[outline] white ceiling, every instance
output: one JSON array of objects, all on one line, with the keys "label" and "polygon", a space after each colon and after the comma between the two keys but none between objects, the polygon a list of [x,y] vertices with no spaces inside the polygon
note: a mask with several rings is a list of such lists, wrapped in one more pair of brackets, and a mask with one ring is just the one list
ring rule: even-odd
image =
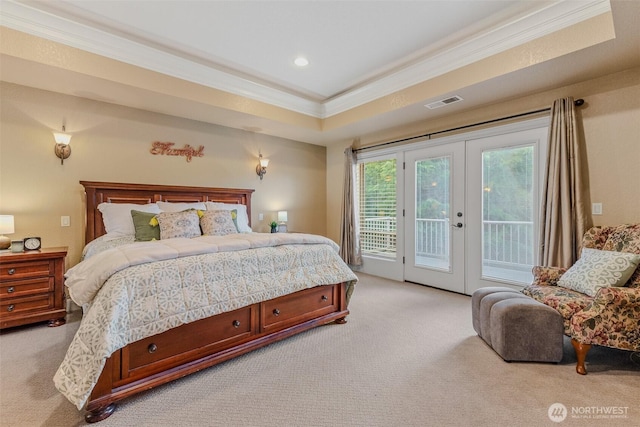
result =
[{"label": "white ceiling", "polygon": [[[428,110],[423,105],[436,99],[424,100],[328,130],[309,129],[249,114],[226,110],[205,111],[187,107],[187,100],[162,100],[141,91],[134,104],[112,87],[100,91],[94,81],[77,78],[72,85],[53,82],[58,73],[44,68],[48,83],[38,79],[37,66],[32,73],[12,73],[8,58],[2,74],[3,80],[175,115],[323,145],[336,141],[410,123],[543,89],[565,85],[640,64],[638,20],[640,12],[639,2],[595,0],[549,1],[464,0],[452,1],[157,1],[13,1],[3,0],[0,7],[1,25],[167,75],[246,97],[323,120],[561,29],[613,9],[616,43],[598,45],[506,75],[499,83],[488,81],[459,89],[465,101],[439,110]],[[305,55],[311,63],[302,69],[292,64],[296,55]]]}]

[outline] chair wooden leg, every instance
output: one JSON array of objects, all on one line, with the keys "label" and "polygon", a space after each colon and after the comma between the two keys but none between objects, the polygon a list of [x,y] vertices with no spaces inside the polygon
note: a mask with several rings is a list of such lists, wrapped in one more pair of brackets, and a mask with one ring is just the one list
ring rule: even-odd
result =
[{"label": "chair wooden leg", "polygon": [[585,363],[586,356],[591,347],[591,344],[584,344],[579,342],[572,338],[571,342],[576,354],[577,360],[576,371],[578,374],[585,375],[587,374]]}]

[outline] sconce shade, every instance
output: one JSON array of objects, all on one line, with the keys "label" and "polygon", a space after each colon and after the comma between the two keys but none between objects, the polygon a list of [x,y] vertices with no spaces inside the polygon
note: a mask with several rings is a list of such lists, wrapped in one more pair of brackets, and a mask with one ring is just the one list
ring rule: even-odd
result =
[{"label": "sconce shade", "polygon": [[278,217],[278,221],[281,222],[287,222],[287,211],[278,211],[277,215]]},{"label": "sconce shade", "polygon": [[65,160],[71,155],[71,149],[69,145],[72,135],[65,133],[66,130],[64,124],[62,127],[63,132],[54,132],[54,136],[56,143],[54,150],[56,156],[61,159],[61,166]]},{"label": "sconce shade", "polygon": [[55,140],[57,144],[69,145],[72,135],[64,133],[55,132],[54,135]]},{"label": "sconce shade", "polygon": [[267,167],[269,163],[269,159],[263,158],[261,158],[260,161],[260,165],[262,168],[266,168]]},{"label": "sconce shade", "polygon": [[11,245],[11,240],[7,237],[3,234],[12,234],[15,232],[14,227],[14,215],[0,215],[0,250],[8,249]]}]

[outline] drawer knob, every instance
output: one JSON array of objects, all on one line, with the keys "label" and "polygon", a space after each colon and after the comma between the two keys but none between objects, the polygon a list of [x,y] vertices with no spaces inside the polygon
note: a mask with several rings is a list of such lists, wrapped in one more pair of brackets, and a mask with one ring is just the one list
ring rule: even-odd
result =
[{"label": "drawer knob", "polygon": [[8,274],[11,275],[15,274],[15,268],[12,268],[8,270]]},{"label": "drawer knob", "polygon": [[235,328],[237,328],[241,325],[240,321],[236,320],[234,320],[233,323],[232,323]]},{"label": "drawer knob", "polygon": [[11,286],[7,288],[7,293],[13,293],[15,290],[16,289],[12,286]]},{"label": "drawer knob", "polygon": [[12,312],[14,310],[15,306],[12,304],[11,304],[7,306],[7,310],[8,312]]},{"label": "drawer knob", "polygon": [[274,317],[275,316],[279,316],[280,312],[280,310],[276,308],[276,309],[273,310]]},{"label": "drawer knob", "polygon": [[328,297],[324,295],[322,295],[321,300],[323,301],[327,301],[328,299]]},{"label": "drawer knob", "polygon": [[148,347],[148,352],[152,354],[156,352],[157,350],[157,345],[155,343],[151,343]]}]

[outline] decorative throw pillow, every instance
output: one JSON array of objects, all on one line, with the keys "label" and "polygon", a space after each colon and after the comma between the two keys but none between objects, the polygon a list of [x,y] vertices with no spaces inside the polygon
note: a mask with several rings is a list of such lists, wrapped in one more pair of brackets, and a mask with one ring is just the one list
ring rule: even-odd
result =
[{"label": "decorative throw pillow", "polygon": [[232,218],[232,212],[228,210],[206,210],[200,221],[201,226],[204,235],[220,236],[238,233],[237,229]]},{"label": "decorative throw pillow", "polygon": [[194,209],[190,209],[182,212],[163,212],[156,215],[160,230],[160,239],[179,238],[193,238],[201,235],[199,220],[200,218],[198,212]]},{"label": "decorative throw pillow", "polygon": [[246,205],[240,204],[235,204],[215,202],[205,202],[207,210],[237,210],[237,217],[238,231],[241,233],[248,233],[253,231],[249,225],[249,220]]},{"label": "decorative throw pillow", "polygon": [[591,296],[595,296],[599,289],[603,287],[617,286],[619,287],[624,286],[637,267],[640,260],[640,255],[630,253],[611,251],[605,251],[588,248],[583,248],[581,256],[576,263],[563,274],[558,281],[558,286],[564,287]]},{"label": "decorative throw pillow", "polygon": [[156,213],[151,213],[132,210],[131,215],[133,220],[135,231],[135,241],[143,241],[160,240],[160,230],[156,217],[155,219]]}]

